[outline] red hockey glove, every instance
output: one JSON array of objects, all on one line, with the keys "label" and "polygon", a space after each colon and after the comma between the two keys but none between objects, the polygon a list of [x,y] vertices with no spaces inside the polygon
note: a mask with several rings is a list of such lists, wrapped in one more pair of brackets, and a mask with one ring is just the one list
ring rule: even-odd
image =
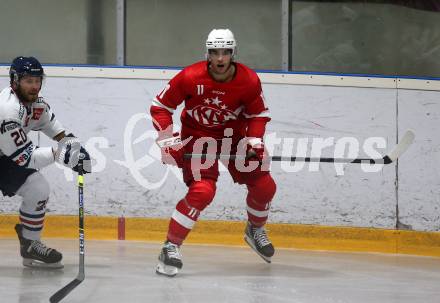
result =
[{"label": "red hockey glove", "polygon": [[268,159],[267,154],[264,144],[261,139],[257,138],[254,138],[249,140],[248,145],[247,156],[246,154],[247,159],[252,160],[258,160],[261,164]]},{"label": "red hockey glove", "polygon": [[183,144],[179,133],[175,133],[170,137],[160,137],[155,141],[161,149],[161,159],[164,164],[173,165],[182,168],[183,166],[183,154],[184,156]]}]

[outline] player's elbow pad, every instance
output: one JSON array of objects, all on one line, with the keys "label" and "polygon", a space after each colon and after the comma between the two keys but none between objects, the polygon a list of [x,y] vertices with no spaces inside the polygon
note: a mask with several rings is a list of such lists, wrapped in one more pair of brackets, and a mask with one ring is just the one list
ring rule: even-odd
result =
[{"label": "player's elbow pad", "polygon": [[39,169],[40,169],[47,166],[51,164],[55,161],[52,149],[51,147],[43,147],[41,148],[37,148],[33,151],[30,163],[29,162],[28,168]]},{"label": "player's elbow pad", "polygon": [[156,106],[151,106],[150,111],[153,121],[153,125],[157,131],[163,131],[167,129],[173,124],[172,115],[169,111],[163,108]]}]

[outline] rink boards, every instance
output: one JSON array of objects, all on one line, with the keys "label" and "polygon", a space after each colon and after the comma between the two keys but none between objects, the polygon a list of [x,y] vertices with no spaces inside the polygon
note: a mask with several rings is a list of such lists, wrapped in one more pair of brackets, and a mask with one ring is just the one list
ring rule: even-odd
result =
[{"label": "rink boards", "polygon": [[[271,110],[272,120],[268,126],[267,137],[286,139],[308,138],[311,142],[315,138],[333,138],[334,142],[347,138],[355,138],[361,144],[371,137],[383,137],[387,147],[379,150],[384,152],[393,146],[406,129],[413,129],[417,137],[413,145],[397,164],[391,164],[374,173],[364,171],[357,165],[337,166],[326,164],[315,166],[305,165],[301,170],[293,172],[277,164],[272,165],[272,173],[278,185],[278,190],[272,205],[270,222],[281,226],[318,225],[324,228],[372,228],[392,230],[396,227],[397,209],[400,227],[421,231],[438,231],[440,227],[439,205],[440,183],[438,168],[440,164],[440,139],[437,134],[440,114],[440,82],[432,79],[295,74],[260,73],[267,102]],[[158,159],[159,152],[154,143],[155,134],[147,115],[151,100],[164,86],[169,78],[178,71],[174,69],[130,69],[94,67],[53,67],[45,69],[48,76],[42,93],[66,128],[84,141],[92,155],[100,160],[94,166],[96,172],[85,179],[85,208],[88,217],[126,217],[128,222],[141,219],[166,221],[178,200],[186,193],[178,170],[163,166]],[[234,184],[224,170],[219,180],[217,195],[200,219],[214,221],[240,221],[245,219],[245,189]],[[77,211],[77,196],[73,173],[54,166],[43,170],[52,188],[48,211],[48,215],[75,215]],[[0,198],[0,214],[17,214],[19,199]],[[53,144],[44,138],[36,138],[42,146]],[[324,156],[334,156],[331,146],[323,151]],[[0,77],[1,87],[8,85],[7,77]],[[143,168],[133,168],[139,159],[143,159]],[[0,73],[6,75],[7,70],[4,66]]]},{"label": "rink boards", "polygon": [[[269,235],[275,247],[314,250],[353,252],[371,252],[395,254],[407,254],[425,256],[435,256],[440,257],[440,234],[433,232],[424,232],[380,229],[374,228],[339,227],[312,225],[288,224],[280,224],[272,223],[267,226]],[[91,216],[85,218],[85,234],[86,240],[123,240],[155,242],[162,242],[166,234],[169,220],[164,219],[101,217]],[[243,222],[231,221],[210,221],[200,220],[184,243],[220,245],[244,246],[243,238],[245,225]],[[46,216],[43,238],[65,238],[78,239],[78,218],[74,216]],[[13,226],[18,222],[18,216],[0,215],[0,238],[12,238],[16,236]]]}]

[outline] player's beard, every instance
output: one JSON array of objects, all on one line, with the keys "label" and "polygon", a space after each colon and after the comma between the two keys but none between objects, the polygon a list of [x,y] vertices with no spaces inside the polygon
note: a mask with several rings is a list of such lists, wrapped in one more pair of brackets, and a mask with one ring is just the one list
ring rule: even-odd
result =
[{"label": "player's beard", "polygon": [[16,94],[20,101],[21,101],[24,103],[32,103],[36,101],[38,97],[38,91],[34,93],[35,92],[29,93],[24,93],[20,87],[19,87],[15,90],[14,90]]}]

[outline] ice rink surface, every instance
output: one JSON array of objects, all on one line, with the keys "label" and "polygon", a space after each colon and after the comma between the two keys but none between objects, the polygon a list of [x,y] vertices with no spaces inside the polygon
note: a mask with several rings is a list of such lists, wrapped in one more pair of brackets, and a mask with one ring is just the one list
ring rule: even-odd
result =
[{"label": "ice rink surface", "polygon": [[[161,244],[126,241],[86,241],[86,279],[61,302],[125,303],[140,302],[177,302],[181,303],[212,302],[251,302],[255,303],[300,302],[309,303],[376,302],[391,303],[440,302],[440,259],[436,258],[396,255],[353,253],[341,253],[278,249],[271,265],[267,264],[248,247],[236,247],[184,245],[182,249],[184,268],[178,276],[171,278],[157,275],[154,270]],[[0,239],[0,303],[28,303],[47,302],[53,293],[76,277],[78,270],[78,240],[47,239],[44,243],[63,252],[65,268],[61,270],[41,270],[22,268],[17,239]]]}]

